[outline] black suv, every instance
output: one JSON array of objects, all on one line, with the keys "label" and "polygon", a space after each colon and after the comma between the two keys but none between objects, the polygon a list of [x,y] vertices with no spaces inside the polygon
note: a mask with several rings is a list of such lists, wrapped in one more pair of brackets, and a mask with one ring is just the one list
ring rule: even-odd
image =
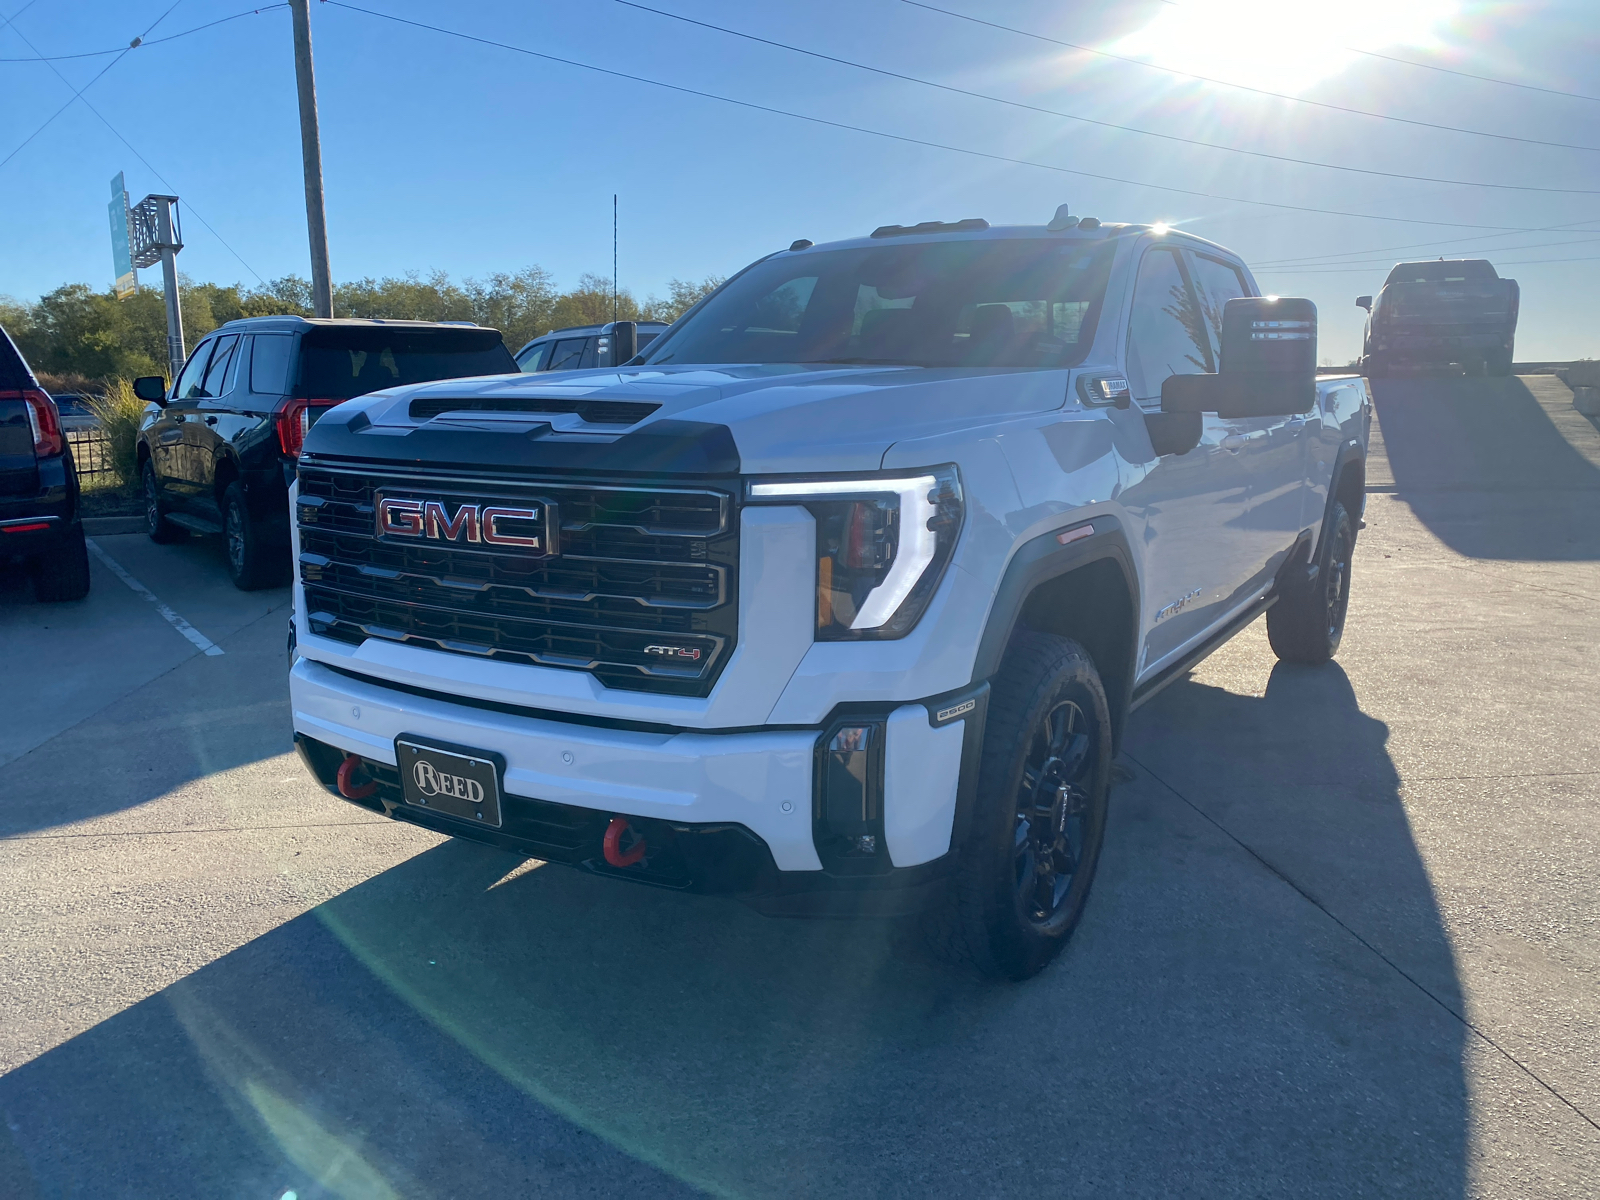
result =
[{"label": "black suv", "polygon": [[497,330],[453,323],[265,317],[230,321],[208,335],[194,350],[168,395],[160,376],[136,379],[135,394],[157,406],[147,413],[137,444],[147,527],[151,540],[166,543],[190,532],[226,533],[228,569],[235,585],[246,590],[282,583],[288,579],[290,540],[287,495],[305,433],[325,410],[347,399],[397,385],[463,377],[517,373],[518,368]]},{"label": "black suv", "polygon": [[31,568],[36,596],[43,601],[81,600],[90,590],[90,574],[80,513],[78,481],[57,406],[40,385],[5,330],[0,327],[0,560],[25,559]]}]

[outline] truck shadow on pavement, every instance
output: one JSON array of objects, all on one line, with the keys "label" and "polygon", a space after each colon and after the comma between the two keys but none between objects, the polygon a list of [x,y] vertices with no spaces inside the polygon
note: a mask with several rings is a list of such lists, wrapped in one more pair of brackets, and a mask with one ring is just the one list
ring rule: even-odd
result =
[{"label": "truck shadow on pavement", "polygon": [[[270,932],[0,1079],[0,1189],[11,1194],[129,1196],[497,1196],[530,1194],[937,1195],[1464,1195],[1467,1119],[1460,1024],[1442,1008],[1461,1005],[1448,943],[1401,807],[1383,725],[1361,714],[1343,671],[1278,667],[1263,698],[1180,682],[1135,716],[1129,744],[1135,779],[1118,787],[1105,863],[1085,922],[1059,962],[1027,985],[988,985],[928,959],[900,924],[768,921],[734,902],[634,888],[455,841],[424,852]],[[1433,1004],[1391,962],[1440,995]]]},{"label": "truck shadow on pavement", "polygon": [[[1429,530],[1456,551],[1474,558],[1559,561],[1600,559],[1600,434],[1565,401],[1545,407],[1523,379],[1418,377],[1375,380],[1372,385],[1381,436],[1397,492]],[[1553,387],[1553,381],[1534,380],[1534,387]],[[1553,501],[1550,492],[1570,494]]]}]

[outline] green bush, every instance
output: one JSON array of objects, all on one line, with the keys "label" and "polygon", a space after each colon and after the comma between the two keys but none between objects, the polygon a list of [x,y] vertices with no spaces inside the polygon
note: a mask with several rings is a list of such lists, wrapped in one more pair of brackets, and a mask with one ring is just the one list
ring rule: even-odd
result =
[{"label": "green bush", "polygon": [[147,403],[136,396],[128,379],[117,378],[108,381],[103,395],[88,398],[87,404],[109,444],[109,457],[120,482],[125,486],[137,484],[137,436],[148,407]]}]

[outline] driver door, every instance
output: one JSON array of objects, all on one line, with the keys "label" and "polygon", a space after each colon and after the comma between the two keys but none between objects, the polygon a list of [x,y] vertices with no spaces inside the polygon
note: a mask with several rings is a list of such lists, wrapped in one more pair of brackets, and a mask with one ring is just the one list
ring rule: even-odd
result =
[{"label": "driver door", "polygon": [[199,418],[199,401],[203,393],[203,381],[216,339],[206,339],[197,347],[184,367],[159,418],[151,425],[150,440],[153,465],[159,484],[169,495],[185,501],[193,496],[188,463],[189,449],[186,436],[190,422]]},{"label": "driver door", "polygon": [[[1249,540],[1244,525],[1249,503],[1249,481],[1242,455],[1227,441],[1236,430],[1213,414],[1204,414],[1201,442],[1186,454],[1153,458],[1134,473],[1135,483],[1122,493],[1122,501],[1137,523],[1145,588],[1141,610],[1141,650],[1136,674],[1141,678],[1162,668],[1205,637],[1240,603],[1242,586],[1251,574]],[[1135,402],[1145,412],[1160,412],[1162,383],[1173,374],[1199,374],[1213,368],[1208,330],[1180,250],[1155,244],[1147,249],[1138,271],[1129,323],[1126,372]]]}]

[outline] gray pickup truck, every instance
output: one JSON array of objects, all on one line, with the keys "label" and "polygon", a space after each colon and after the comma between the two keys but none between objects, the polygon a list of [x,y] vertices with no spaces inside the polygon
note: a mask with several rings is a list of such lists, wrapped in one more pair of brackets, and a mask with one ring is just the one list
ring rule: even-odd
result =
[{"label": "gray pickup truck", "polygon": [[1520,299],[1517,281],[1500,278],[1488,260],[1440,260],[1398,264],[1392,269],[1375,301],[1373,296],[1360,296],[1355,303],[1368,311],[1363,348],[1363,370],[1368,377],[1381,378],[1402,367],[1459,365],[1469,373],[1505,377],[1511,372]]}]

